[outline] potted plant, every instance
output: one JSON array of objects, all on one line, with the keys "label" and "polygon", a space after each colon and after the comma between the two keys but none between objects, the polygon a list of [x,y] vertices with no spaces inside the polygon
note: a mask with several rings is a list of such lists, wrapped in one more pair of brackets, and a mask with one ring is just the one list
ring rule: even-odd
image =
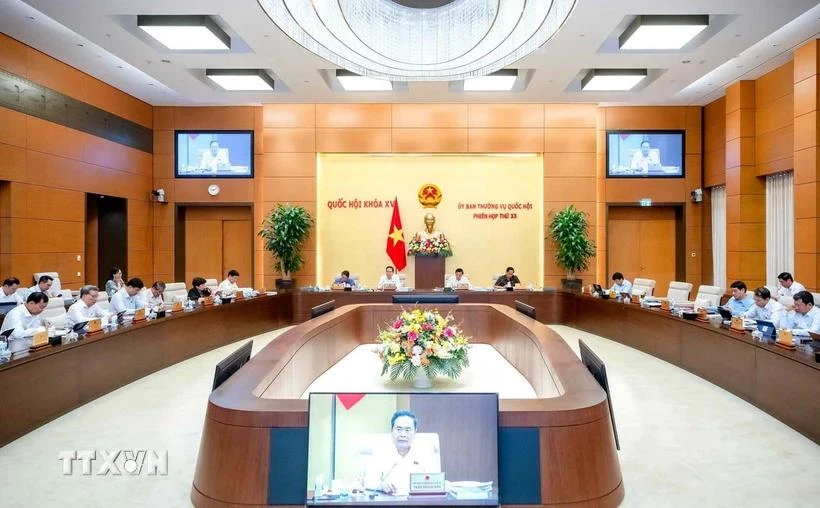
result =
[{"label": "potted plant", "polygon": [[314,220],[306,209],[300,206],[284,205],[280,203],[268,214],[258,235],[264,239],[264,248],[273,254],[275,260],[274,269],[282,274],[281,279],[276,279],[276,289],[291,289],[295,285],[291,273],[301,269],[305,263],[301,250],[301,245],[308,237]]},{"label": "potted plant", "polygon": [[595,247],[588,236],[589,225],[586,213],[581,211],[571,205],[556,213],[551,213],[551,221],[549,225],[549,239],[555,243],[555,260],[557,265],[565,269],[567,273],[566,279],[561,279],[564,289],[581,292],[582,280],[576,277],[577,272],[583,271],[589,268],[590,259],[595,255]]}]

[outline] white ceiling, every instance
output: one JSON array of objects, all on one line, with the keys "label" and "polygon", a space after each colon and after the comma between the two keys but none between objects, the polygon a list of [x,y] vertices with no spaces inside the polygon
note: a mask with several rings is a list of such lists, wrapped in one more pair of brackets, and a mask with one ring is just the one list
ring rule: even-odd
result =
[{"label": "white ceiling", "polygon": [[[670,104],[703,105],[720,96],[724,88],[738,79],[754,79],[789,60],[794,47],[820,35],[820,4],[815,0],[579,0],[572,15],[552,40],[511,67],[533,70],[526,90],[519,92],[451,92],[447,82],[411,83],[400,92],[359,93],[334,91],[324,77],[334,66],[297,45],[274,26],[255,0],[25,0],[0,0],[0,31],[154,105],[228,104],[233,105],[281,102],[589,102],[607,104]],[[676,52],[624,53],[613,50],[613,42],[633,17],[642,14],[704,14],[714,15],[710,34],[693,48]],[[136,27],[137,14],[205,14],[214,16],[234,40],[231,53],[170,51],[145,36]],[[650,83],[640,92],[579,92],[579,81],[585,70],[592,68],[634,68],[650,68]],[[282,92],[225,92],[206,82],[204,68],[267,68],[283,88]]]}]

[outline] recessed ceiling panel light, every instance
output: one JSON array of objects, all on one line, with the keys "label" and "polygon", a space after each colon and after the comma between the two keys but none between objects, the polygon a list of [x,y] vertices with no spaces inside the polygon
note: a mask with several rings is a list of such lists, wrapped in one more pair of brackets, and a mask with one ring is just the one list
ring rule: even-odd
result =
[{"label": "recessed ceiling panel light", "polygon": [[475,78],[472,78],[464,80],[464,91],[511,91],[518,77],[518,73],[516,69],[504,69],[489,75]]},{"label": "recessed ceiling panel light", "polygon": [[682,48],[709,25],[709,15],[643,15],[636,18],[619,38],[619,47],[623,50],[665,50]]},{"label": "recessed ceiling panel light", "polygon": [[371,78],[366,76],[362,76],[346,70],[336,70],[336,77],[345,91],[392,91],[393,87],[392,82],[387,80]]},{"label": "recessed ceiling panel light", "polygon": [[206,69],[206,76],[225,90],[234,91],[274,91],[274,81],[265,71],[257,69]]},{"label": "recessed ceiling panel light", "polygon": [[171,50],[230,50],[230,37],[209,17],[196,15],[189,16],[163,15],[138,15],[137,20],[138,27],[143,30]]},{"label": "recessed ceiling panel light", "polygon": [[635,87],[638,83],[647,77],[647,69],[594,69],[589,71],[582,80],[582,91],[628,91]]}]

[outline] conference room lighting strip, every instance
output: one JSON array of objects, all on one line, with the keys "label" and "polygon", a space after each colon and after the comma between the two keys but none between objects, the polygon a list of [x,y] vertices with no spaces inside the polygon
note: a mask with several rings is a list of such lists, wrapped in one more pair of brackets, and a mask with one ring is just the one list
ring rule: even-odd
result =
[{"label": "conference room lighting strip", "polygon": [[646,69],[591,69],[584,77],[581,84],[582,91],[630,91],[639,83],[646,78],[648,73]]},{"label": "conference room lighting strip", "polygon": [[256,69],[206,69],[206,77],[207,77],[225,90],[234,91],[273,91],[275,88],[273,79],[264,70]]},{"label": "conference room lighting strip", "polygon": [[231,50],[231,39],[209,16],[199,15],[137,15],[137,26],[170,50]]},{"label": "conference room lighting strip", "polygon": [[619,38],[619,47],[623,50],[657,50],[680,49],[688,43],[709,26],[709,15],[643,15],[637,17]]}]

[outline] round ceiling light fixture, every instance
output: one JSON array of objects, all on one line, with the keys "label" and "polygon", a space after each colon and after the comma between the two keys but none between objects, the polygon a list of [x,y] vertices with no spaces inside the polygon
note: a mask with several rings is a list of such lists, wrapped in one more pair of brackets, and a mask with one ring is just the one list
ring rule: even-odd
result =
[{"label": "round ceiling light fixture", "polygon": [[394,81],[451,81],[487,75],[515,62],[539,48],[556,33],[570,15],[577,0],[348,0],[326,1],[292,0],[258,0],[259,4],[277,26],[295,42],[332,63],[360,75]]}]

